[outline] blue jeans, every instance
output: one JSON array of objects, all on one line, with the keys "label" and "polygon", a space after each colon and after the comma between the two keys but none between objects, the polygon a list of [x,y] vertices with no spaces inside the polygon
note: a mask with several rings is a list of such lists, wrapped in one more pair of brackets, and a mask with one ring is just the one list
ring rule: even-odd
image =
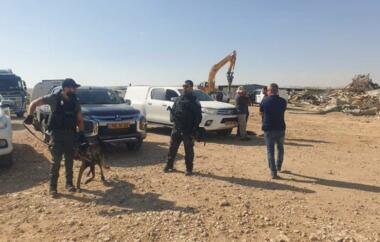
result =
[{"label": "blue jeans", "polygon": [[[277,175],[277,168],[281,168],[283,162],[284,152],[284,145],[285,131],[279,131],[275,130],[277,131],[264,131],[264,137],[267,148],[267,154],[269,167],[272,175]],[[275,143],[277,146],[277,150],[278,154],[277,156],[277,160],[275,163]]]}]

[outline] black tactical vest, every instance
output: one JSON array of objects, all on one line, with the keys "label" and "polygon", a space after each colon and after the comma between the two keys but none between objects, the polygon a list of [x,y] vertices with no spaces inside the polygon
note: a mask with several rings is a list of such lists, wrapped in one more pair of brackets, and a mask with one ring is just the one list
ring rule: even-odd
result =
[{"label": "black tactical vest", "polygon": [[197,105],[195,103],[195,97],[191,96],[187,97],[181,96],[181,97],[177,99],[174,106],[173,105],[172,116],[171,118],[174,123],[174,127],[182,131],[187,131],[191,132],[193,130],[194,126],[194,118],[195,120],[194,114],[192,110],[195,109],[191,106]]},{"label": "black tactical vest", "polygon": [[49,117],[48,128],[50,131],[55,130],[70,130],[74,131],[76,130],[77,122],[76,103],[77,104],[76,98],[70,98],[70,100],[65,100],[60,92],[57,95],[57,101],[55,110],[53,111]]}]

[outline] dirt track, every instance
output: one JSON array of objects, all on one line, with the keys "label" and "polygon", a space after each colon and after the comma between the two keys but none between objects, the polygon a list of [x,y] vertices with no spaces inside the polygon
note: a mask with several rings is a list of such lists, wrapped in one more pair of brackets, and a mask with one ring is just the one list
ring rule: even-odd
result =
[{"label": "dirt track", "polygon": [[[108,182],[104,186],[97,175],[96,181],[82,186],[84,192],[70,194],[64,190],[64,170],[62,166],[59,189],[62,195],[58,200],[46,197],[48,173],[48,150],[24,131],[20,121],[14,121],[15,162],[11,170],[0,170],[0,241],[204,241],[380,241],[380,120],[376,118],[355,118],[339,113],[324,115],[313,115],[291,108],[287,113],[287,133],[284,168],[288,172],[279,174],[284,179],[273,181],[269,178],[264,142],[259,136],[246,143],[234,137],[223,138],[210,136],[205,147],[200,143],[196,144],[195,176],[184,177],[183,147],[181,147],[177,167],[179,172],[171,174],[162,173],[169,142],[168,130],[162,129],[152,129],[141,151],[137,153],[129,152],[122,147],[115,147],[107,152],[106,159],[111,168],[105,171]],[[258,112],[256,108],[249,122],[249,130],[260,133]],[[76,173],[80,162],[76,162]]]}]

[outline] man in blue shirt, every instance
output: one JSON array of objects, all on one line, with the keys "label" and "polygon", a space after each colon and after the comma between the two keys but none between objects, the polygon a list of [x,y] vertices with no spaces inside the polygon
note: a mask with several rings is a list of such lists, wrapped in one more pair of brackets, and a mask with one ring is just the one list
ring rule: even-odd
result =
[{"label": "man in blue shirt", "polygon": [[[264,98],[260,105],[260,111],[263,116],[262,130],[264,131],[264,137],[267,148],[267,153],[269,166],[271,173],[273,179],[278,179],[277,171],[281,171],[283,161],[284,151],[284,142],[286,125],[285,124],[284,115],[287,105],[287,101],[279,96],[279,89],[277,84],[273,83],[268,86],[268,96]],[[277,160],[275,163],[275,145],[277,145],[278,154],[277,156]]]}]

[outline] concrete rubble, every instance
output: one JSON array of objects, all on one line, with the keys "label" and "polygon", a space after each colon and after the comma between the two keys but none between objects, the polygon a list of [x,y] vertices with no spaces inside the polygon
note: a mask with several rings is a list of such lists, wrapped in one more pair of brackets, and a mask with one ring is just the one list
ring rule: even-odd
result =
[{"label": "concrete rubble", "polygon": [[353,78],[351,83],[342,89],[311,90],[304,90],[300,92],[295,92],[288,101],[296,106],[301,106],[315,112],[323,114],[331,112],[342,112],[354,115],[374,115],[379,114],[380,108],[380,86],[376,83],[374,83],[369,75],[357,75]]}]

